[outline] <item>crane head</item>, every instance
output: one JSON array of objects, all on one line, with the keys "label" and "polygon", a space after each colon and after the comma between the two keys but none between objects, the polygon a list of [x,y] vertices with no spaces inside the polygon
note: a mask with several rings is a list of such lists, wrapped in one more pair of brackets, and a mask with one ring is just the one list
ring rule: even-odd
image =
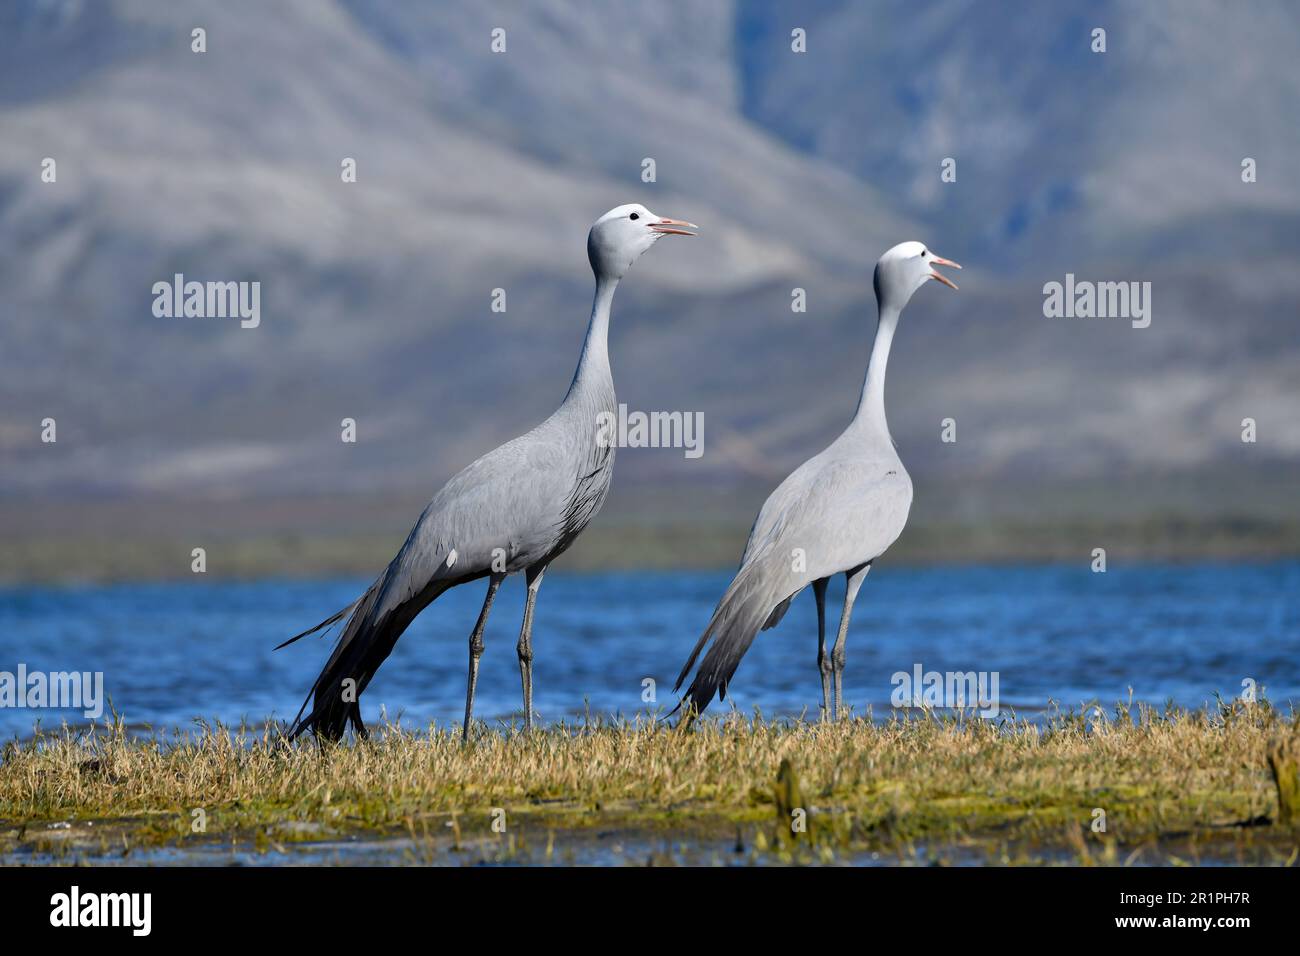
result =
[{"label": "crane head", "polygon": [[908,241],[897,245],[889,249],[876,264],[874,279],[877,296],[882,305],[888,303],[900,310],[918,289],[931,279],[941,282],[954,290],[958,288],[949,278],[938,271],[936,267],[943,266],[961,269],[959,264],[932,253],[922,242]]},{"label": "crane head", "polygon": [[666,235],[694,236],[694,224],[680,220],[658,216],[639,204],[627,204],[614,208],[602,216],[593,224],[588,237],[588,255],[593,271],[599,276],[621,278],[635,261],[658,240]]}]

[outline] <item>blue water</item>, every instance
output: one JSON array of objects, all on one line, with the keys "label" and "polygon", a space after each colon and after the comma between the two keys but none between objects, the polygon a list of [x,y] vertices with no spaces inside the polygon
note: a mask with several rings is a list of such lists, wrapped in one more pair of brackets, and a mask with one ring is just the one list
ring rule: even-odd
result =
[{"label": "blue water", "polygon": [[[1000,706],[1032,715],[1056,700],[1063,708],[1133,699],[1162,705],[1169,700],[1189,708],[1241,693],[1243,679],[1253,679],[1276,704],[1300,701],[1300,562],[1243,565],[1119,566],[1097,575],[1085,567],[877,568],[859,597],[847,648],[845,699],[858,712],[888,713],[893,673],[912,669],[999,672]],[[131,723],[188,728],[198,716],[233,722],[292,717],[329,651],[330,641],[310,638],[277,653],[273,645],[346,605],[365,587],[362,579],[315,582],[199,583],[0,589],[0,671],[101,671],[114,708]],[[550,573],[540,594],[534,637],[535,708],[543,720],[573,719],[585,713],[630,715],[675,704],[671,684],[729,577],[728,573],[642,573],[572,574]],[[467,643],[486,585],[481,582],[445,594],[412,625],[361,701],[367,723],[377,720],[381,706],[408,726],[456,723],[463,713]],[[813,599],[805,592],[778,629],[762,633],[740,667],[733,686],[734,704],[746,712],[815,715],[820,696]],[[487,630],[475,715],[492,722],[517,719],[521,702],[515,644],[522,608],[523,582],[512,578],[499,594]],[[27,736],[38,719],[44,727],[85,722],[77,711],[0,708],[0,737]],[[831,587],[828,630],[837,622],[842,581]],[[657,703],[642,702],[645,678],[656,681]]]}]

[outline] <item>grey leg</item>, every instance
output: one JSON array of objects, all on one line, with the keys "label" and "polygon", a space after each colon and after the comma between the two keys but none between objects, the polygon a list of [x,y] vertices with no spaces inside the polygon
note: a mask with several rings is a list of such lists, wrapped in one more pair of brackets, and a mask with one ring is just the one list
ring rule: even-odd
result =
[{"label": "grey leg", "polygon": [[479,659],[484,648],[483,635],[486,623],[496,593],[506,575],[491,574],[485,600],[473,631],[469,640],[469,666],[466,703],[463,730],[463,741],[468,742],[471,724],[474,699],[478,677]]},{"label": "grey leg", "polygon": [[828,580],[824,578],[813,581],[813,591],[816,603],[818,623],[817,656],[818,669],[821,677],[822,695],[821,721],[829,720],[830,710],[831,659],[826,651],[825,638],[825,598]]},{"label": "grey leg", "polygon": [[870,562],[846,573],[846,594],[838,633],[831,655],[831,664],[834,681],[834,694],[832,717],[838,720],[842,695],[842,677],[845,664],[845,643],[853,606],[857,594],[871,567]]},{"label": "grey leg", "polygon": [[547,566],[535,566],[526,571],[527,593],[524,615],[517,647],[523,693],[524,717],[525,730],[531,730],[533,714],[532,699],[532,653],[531,636],[536,598]]}]

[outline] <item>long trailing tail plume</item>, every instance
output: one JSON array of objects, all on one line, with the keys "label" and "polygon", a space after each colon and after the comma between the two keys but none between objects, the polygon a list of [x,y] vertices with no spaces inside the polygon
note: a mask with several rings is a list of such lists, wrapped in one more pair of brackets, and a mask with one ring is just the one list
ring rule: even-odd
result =
[{"label": "long trailing tail plume", "polygon": [[[359,738],[368,736],[361,717],[359,698],[412,620],[429,604],[449,588],[465,580],[437,574],[415,593],[407,593],[401,584],[407,571],[399,555],[359,599],[314,627],[285,641],[276,648],[288,646],[305,636],[323,631],[346,618],[346,622],[330,656],[303,703],[288,732],[291,741],[310,729],[318,738],[337,741],[341,739],[350,723]],[[439,561],[440,570],[448,571],[451,566]]]},{"label": "long trailing tail plume", "polygon": [[360,598],[330,617],[313,627],[292,637],[276,646],[273,650],[279,650],[292,644],[304,637],[309,636],[330,627],[349,614],[356,606]]},{"label": "long trailing tail plume", "polygon": [[318,738],[334,741],[341,739],[350,722],[358,737],[364,738],[368,735],[361,718],[359,698],[410,622],[443,588],[432,589],[420,599],[407,601],[388,611],[380,613],[378,609],[382,578],[355,602],[310,630],[283,643],[282,648],[306,635],[318,632],[347,617],[347,621],[326,664],[314,683],[288,732],[291,741],[310,729]]},{"label": "long trailing tail plume", "polygon": [[[359,711],[359,694],[374,673],[372,667],[367,675],[364,668],[359,670],[355,665],[368,657],[363,651],[373,643],[365,638],[367,620],[373,607],[376,588],[372,586],[363,596],[314,627],[278,645],[276,651],[309,635],[324,631],[346,617],[347,621],[325,666],[317,678],[294,719],[288,732],[289,740],[295,739],[308,729],[322,739],[335,740],[341,739],[350,720],[359,737],[367,736]],[[355,682],[350,688],[344,686],[344,681],[350,678]],[[313,705],[311,711],[304,716],[309,703]]]},{"label": "long trailing tail plume", "polygon": [[760,630],[774,625],[788,606],[788,599],[800,586],[790,580],[788,562],[771,552],[754,559],[740,570],[720,600],[709,622],[681,671],[674,687],[675,692],[681,687],[704,647],[713,639],[680,706],[688,704],[683,720],[688,722],[704,710],[716,694],[725,700],[729,683],[744,655]]}]

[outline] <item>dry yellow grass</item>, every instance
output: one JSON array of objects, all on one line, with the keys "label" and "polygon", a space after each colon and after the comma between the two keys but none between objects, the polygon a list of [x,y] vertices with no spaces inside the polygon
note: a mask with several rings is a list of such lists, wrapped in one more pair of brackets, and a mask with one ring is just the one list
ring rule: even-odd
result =
[{"label": "dry yellow grass", "polygon": [[[97,821],[117,827],[136,846],[231,838],[282,841],[331,834],[437,832],[457,841],[463,833],[487,833],[495,808],[519,831],[573,833],[592,827],[685,834],[747,832],[763,846],[781,847],[789,829],[782,817],[802,810],[811,831],[794,837],[790,844],[831,853],[989,842],[1089,859],[1114,859],[1119,849],[1165,840],[1263,842],[1279,863],[1294,857],[1294,831],[1271,823],[1277,817],[1277,793],[1266,756],[1272,742],[1296,733],[1296,720],[1260,704],[1200,712],[1113,711],[1101,724],[1064,714],[1041,724],[927,717],[879,723],[859,719],[826,725],[740,719],[737,715],[683,732],[649,722],[551,728],[528,735],[483,732],[467,748],[452,729],[415,735],[389,728],[370,742],[341,746],[287,745],[276,732],[207,728],[169,741],[134,739],[119,726],[88,735],[66,733],[5,745],[0,779],[0,854],[13,854],[47,840],[49,823]],[[798,793],[808,807],[785,808],[777,793]],[[783,760],[798,777],[774,787]],[[205,830],[195,833],[196,810],[202,812]],[[1093,830],[1100,811],[1106,831]]]}]

